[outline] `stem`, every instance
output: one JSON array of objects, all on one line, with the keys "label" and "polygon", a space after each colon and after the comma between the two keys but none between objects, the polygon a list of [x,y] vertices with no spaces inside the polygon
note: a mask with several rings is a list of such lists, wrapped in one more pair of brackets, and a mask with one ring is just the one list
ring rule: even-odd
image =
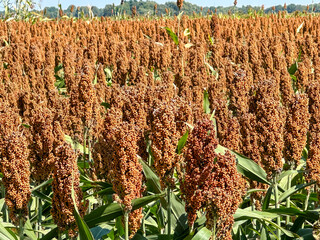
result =
[{"label": "stem", "polygon": [[[310,199],[310,194],[311,192],[309,188],[307,188],[307,194],[304,204],[304,211],[307,211],[308,207],[309,197]],[[302,225],[302,230],[304,227],[304,222]]]},{"label": "stem", "polygon": [[129,223],[128,225],[129,217],[129,213],[127,210],[124,215],[125,225],[125,240],[129,240]]},{"label": "stem", "polygon": [[214,223],[212,231],[212,240],[216,240],[216,225],[217,219],[215,215],[214,217]]},{"label": "stem", "polygon": [[20,213],[19,216],[19,239],[21,240],[24,238],[24,234],[23,231],[24,233],[23,223],[23,219]]},{"label": "stem", "polygon": [[[277,209],[279,208],[278,197],[278,187],[277,178],[275,175],[274,180],[274,187],[275,203],[275,208]],[[280,239],[281,239],[281,232],[278,228],[277,230],[277,238]],[[281,221],[280,217],[281,216],[277,217],[277,225],[280,226],[281,226]]]},{"label": "stem", "polygon": [[146,237],[146,233],[145,220],[145,215],[142,220],[142,227],[143,237]]},{"label": "stem", "polygon": [[36,230],[38,231],[37,234],[38,238],[41,238],[41,232],[40,234],[41,229],[42,213],[42,203],[40,198],[38,196],[37,200],[38,216],[37,215]]},{"label": "stem", "polygon": [[61,233],[59,229],[58,232],[58,240],[62,240]]},{"label": "stem", "polygon": [[167,230],[168,230],[167,234],[170,238],[171,232],[171,210],[172,206],[171,197],[171,190],[169,186],[167,188],[167,197],[168,201],[167,214],[168,220],[167,224],[168,226]]},{"label": "stem", "polygon": [[[251,210],[254,211],[255,211],[255,204],[254,199],[255,198],[251,197]],[[257,224],[256,219],[253,219],[252,222],[253,227],[255,228]]]},{"label": "stem", "polygon": [[[8,222],[8,217],[7,208],[6,204],[4,204],[2,210],[3,214],[3,218],[5,222]],[[5,188],[3,184],[1,186],[1,190],[2,198],[5,198]]]},{"label": "stem", "polygon": [[[292,178],[291,173],[288,177],[287,189],[290,189],[291,187],[291,182]],[[286,201],[286,208],[290,208],[290,196],[289,196]],[[290,216],[286,216],[286,224],[288,227],[288,223],[290,222]]]}]

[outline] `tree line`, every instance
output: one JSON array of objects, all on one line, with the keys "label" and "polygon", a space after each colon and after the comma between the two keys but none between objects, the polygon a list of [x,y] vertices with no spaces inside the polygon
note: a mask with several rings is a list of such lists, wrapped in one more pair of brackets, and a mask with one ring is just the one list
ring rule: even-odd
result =
[{"label": "tree line", "polygon": [[[138,15],[145,16],[173,16],[179,14],[179,10],[175,2],[167,2],[164,4],[159,4],[154,1],[144,1],[130,0],[118,5],[112,4],[108,4],[103,8],[99,8],[93,5],[90,10],[87,6],[78,7],[78,6],[71,5],[66,9],[59,12],[59,7],[47,7],[43,9],[43,12],[46,17],[53,18],[59,17],[62,14],[75,17],[84,16],[88,16],[91,14],[98,17],[105,16],[103,17],[114,16],[124,13],[128,15],[132,15],[132,8],[135,7]],[[182,9],[186,15],[204,15],[215,12],[216,13],[228,14],[229,13],[246,14],[257,11],[268,13],[282,11],[286,10],[289,14],[297,11],[304,12],[302,11],[311,12],[320,12],[320,4],[314,4],[309,6],[303,5],[290,4],[286,6],[280,5],[275,6],[264,9],[264,6],[253,6],[249,5],[245,6],[236,6],[224,7],[220,6],[216,7],[202,7],[185,1]]]}]

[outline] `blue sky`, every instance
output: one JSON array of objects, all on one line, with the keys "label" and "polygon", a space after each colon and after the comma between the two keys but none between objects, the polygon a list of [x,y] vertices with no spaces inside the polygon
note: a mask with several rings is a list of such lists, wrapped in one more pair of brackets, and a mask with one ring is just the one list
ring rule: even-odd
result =
[{"label": "blue sky", "polygon": [[[246,5],[259,6],[263,4],[267,7],[270,7],[274,5],[283,5],[284,3],[291,4],[291,3],[298,4],[304,4],[302,5],[312,4],[312,0],[269,0],[238,0],[238,6]],[[63,8],[67,8],[69,5],[73,4],[77,6],[88,6],[86,5],[96,6],[101,8],[105,6],[106,4],[110,4],[115,3],[117,6],[120,2],[120,0],[82,0],[60,0]],[[233,5],[234,0],[210,0],[205,1],[197,0],[189,0],[187,1],[201,6],[229,6]],[[58,5],[59,0],[45,0],[41,0],[41,7],[54,6]],[[164,3],[169,0],[155,0],[159,3]],[[317,0],[313,2],[318,4],[320,0]],[[35,2],[39,2],[39,0],[35,0]]]}]

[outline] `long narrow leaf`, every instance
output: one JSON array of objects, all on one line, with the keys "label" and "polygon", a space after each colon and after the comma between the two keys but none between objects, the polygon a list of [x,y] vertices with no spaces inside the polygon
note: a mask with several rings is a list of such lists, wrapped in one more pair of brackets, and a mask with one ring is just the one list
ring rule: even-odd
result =
[{"label": "long narrow leaf", "polygon": [[272,184],[267,180],[267,175],[263,168],[262,168],[256,163],[250,159],[228,149],[220,145],[219,144],[215,151],[218,153],[224,154],[226,151],[230,151],[232,154],[236,156],[237,160],[237,168],[238,172],[252,180],[253,180],[267,184],[270,185]]},{"label": "long narrow leaf", "polygon": [[205,227],[204,227],[191,239],[194,240],[209,240],[211,238],[212,234],[212,232],[210,230]]},{"label": "long narrow leaf", "polygon": [[[84,217],[85,222],[87,223],[90,228],[94,227],[101,223],[112,220],[118,217],[123,215],[123,211],[121,207],[118,203],[111,203],[111,204],[104,206],[102,206],[92,212]],[[156,200],[157,200],[165,195],[166,194],[162,193],[160,194],[152,195],[137,199],[132,200],[132,206],[133,210],[140,208]]]},{"label": "long narrow leaf", "polygon": [[302,189],[315,183],[316,182],[308,182],[310,183],[301,184],[294,186],[286,191],[280,195],[279,199],[279,203],[280,203],[285,200],[292,195]]},{"label": "long narrow leaf", "polygon": [[273,191],[273,187],[271,186],[269,186],[268,190],[265,196],[263,201],[262,210],[264,210],[268,209],[271,197]]},{"label": "long narrow leaf", "polygon": [[177,35],[168,27],[164,27],[164,28],[167,32],[168,34],[176,45],[179,45],[179,41]]}]

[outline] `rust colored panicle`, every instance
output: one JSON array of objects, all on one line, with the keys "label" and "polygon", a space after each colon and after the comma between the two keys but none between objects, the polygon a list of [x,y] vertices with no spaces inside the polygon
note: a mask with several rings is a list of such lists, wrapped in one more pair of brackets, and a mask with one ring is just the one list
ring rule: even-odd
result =
[{"label": "rust colored panicle", "polygon": [[171,187],[173,183],[172,175],[176,164],[176,149],[178,142],[178,135],[175,122],[175,110],[174,105],[167,102],[159,102],[154,108],[152,113],[151,130],[151,134],[150,138],[152,141],[151,147],[154,159],[154,166],[157,173],[159,177],[162,188],[169,186]]},{"label": "rust colored panicle", "polygon": [[218,140],[214,136],[214,127],[212,121],[205,121],[201,122],[198,122],[192,132],[188,139],[186,157],[185,155],[186,166],[184,180],[181,185],[181,190],[184,196],[186,203],[186,210],[188,214],[188,219],[189,225],[193,225],[193,224],[196,219],[196,215],[197,211],[204,207],[206,203],[205,197],[203,194],[203,190],[207,190],[209,187],[205,182],[201,182],[200,179],[204,180],[207,177],[211,175],[212,165],[216,156],[215,150],[218,145]]},{"label": "rust colored panicle", "polygon": [[49,109],[41,106],[31,110],[31,130],[33,139],[31,146],[31,152],[30,157],[32,178],[39,183],[49,178],[51,174],[53,169],[54,157],[53,148],[55,139],[53,133],[53,114]]},{"label": "rust colored panicle", "polygon": [[285,146],[284,155],[286,162],[295,167],[299,164],[302,154],[302,152],[307,143],[307,133],[309,129],[309,121],[310,117],[309,110],[309,100],[307,94],[301,94],[297,93],[294,98],[289,108],[289,111],[286,122],[284,139],[285,141]]},{"label": "rust colored panicle", "polygon": [[0,169],[3,176],[2,180],[6,190],[5,200],[10,212],[10,218],[15,225],[19,225],[19,217],[21,216],[24,220],[28,215],[28,203],[31,197],[30,182],[30,164],[28,159],[29,151],[26,137],[20,129],[21,121],[17,110],[11,108],[7,102],[0,102]]},{"label": "rust colored panicle", "polygon": [[183,5],[183,1],[185,0],[177,0],[177,5],[179,9],[180,11]]},{"label": "rust colored panicle", "polygon": [[136,16],[137,14],[137,10],[136,6],[133,6],[131,10],[132,14],[132,16],[131,14],[132,18]]},{"label": "rust colored panicle", "polygon": [[142,208],[132,211],[132,200],[142,197],[143,190],[142,181],[143,176],[142,171],[142,166],[139,161],[137,154],[138,153],[137,136],[137,132],[134,126],[126,122],[123,122],[109,130],[113,140],[111,144],[112,152],[108,164],[110,164],[110,177],[113,188],[116,193],[114,197],[118,202],[124,206],[124,210],[129,213],[129,225],[131,236],[132,238],[140,227],[142,216]]},{"label": "rust colored panicle", "polygon": [[216,223],[217,235],[218,239],[232,239],[230,232],[233,224],[233,215],[241,202],[244,191],[244,181],[238,173],[236,169],[236,159],[228,152],[224,155],[216,154],[215,150],[218,145],[218,141],[215,137],[215,132],[212,120],[204,120],[196,123],[196,124],[190,135],[187,146],[187,150],[185,158],[186,164],[184,179],[181,184],[181,190],[186,203],[186,210],[188,214],[188,222],[191,227],[196,219],[198,210],[207,208],[207,225],[211,230]]},{"label": "rust colored panicle", "polygon": [[79,186],[80,182],[80,175],[78,170],[77,161],[77,156],[76,152],[72,149],[70,145],[66,143],[63,143],[55,149],[55,154],[56,160],[54,164],[53,178],[52,187],[53,191],[52,206],[51,213],[54,221],[57,225],[61,231],[67,230],[69,235],[73,237],[77,235],[78,230],[74,215],[74,211],[75,207],[72,197],[72,189],[73,187],[75,202],[79,212],[82,217],[85,213],[86,207],[82,202],[82,191]]},{"label": "rust colored panicle", "polygon": [[230,85],[230,103],[229,108],[234,112],[232,113],[236,116],[240,116],[245,113],[249,112],[249,92],[251,87],[245,71],[241,69],[233,73],[234,75],[233,81]]},{"label": "rust colored panicle", "polygon": [[99,179],[104,180],[111,182],[110,173],[111,167],[110,162],[112,158],[112,154],[113,152],[112,148],[113,140],[113,136],[111,132],[111,129],[121,124],[122,120],[122,110],[117,108],[112,108],[107,111],[103,124],[102,122],[102,130],[99,136],[97,143],[94,144],[93,148],[94,170],[95,174]]},{"label": "rust colored panicle", "polygon": [[257,103],[256,114],[257,122],[256,131],[260,134],[259,145],[263,150],[261,152],[261,162],[263,166],[269,177],[278,172],[282,170],[283,164],[282,159],[283,155],[284,143],[283,137],[285,122],[285,113],[283,108],[280,103],[279,96],[268,94],[273,89],[269,89],[268,86],[274,86],[274,80],[267,81],[267,80],[260,83],[259,88],[261,90],[257,95],[257,99],[259,99]]},{"label": "rust colored panicle", "polygon": [[308,92],[309,100],[310,124],[309,130],[310,132],[310,149],[308,153],[308,158],[306,163],[307,165],[307,172],[306,176],[309,181],[313,180],[317,181],[317,185],[320,186],[320,150],[319,146],[320,142],[320,133],[319,135],[320,129],[320,82],[315,82],[309,86]]},{"label": "rust colored panicle", "polygon": [[0,168],[3,175],[2,181],[3,181],[6,190],[5,201],[9,209],[10,213],[10,217],[12,221],[15,225],[19,225],[19,220],[21,216],[25,220],[28,215],[28,203],[31,197],[30,182],[30,166],[28,158],[28,153],[29,153],[26,139],[21,132],[12,132],[11,134],[3,136],[2,143],[0,146],[0,153],[1,161]]}]

